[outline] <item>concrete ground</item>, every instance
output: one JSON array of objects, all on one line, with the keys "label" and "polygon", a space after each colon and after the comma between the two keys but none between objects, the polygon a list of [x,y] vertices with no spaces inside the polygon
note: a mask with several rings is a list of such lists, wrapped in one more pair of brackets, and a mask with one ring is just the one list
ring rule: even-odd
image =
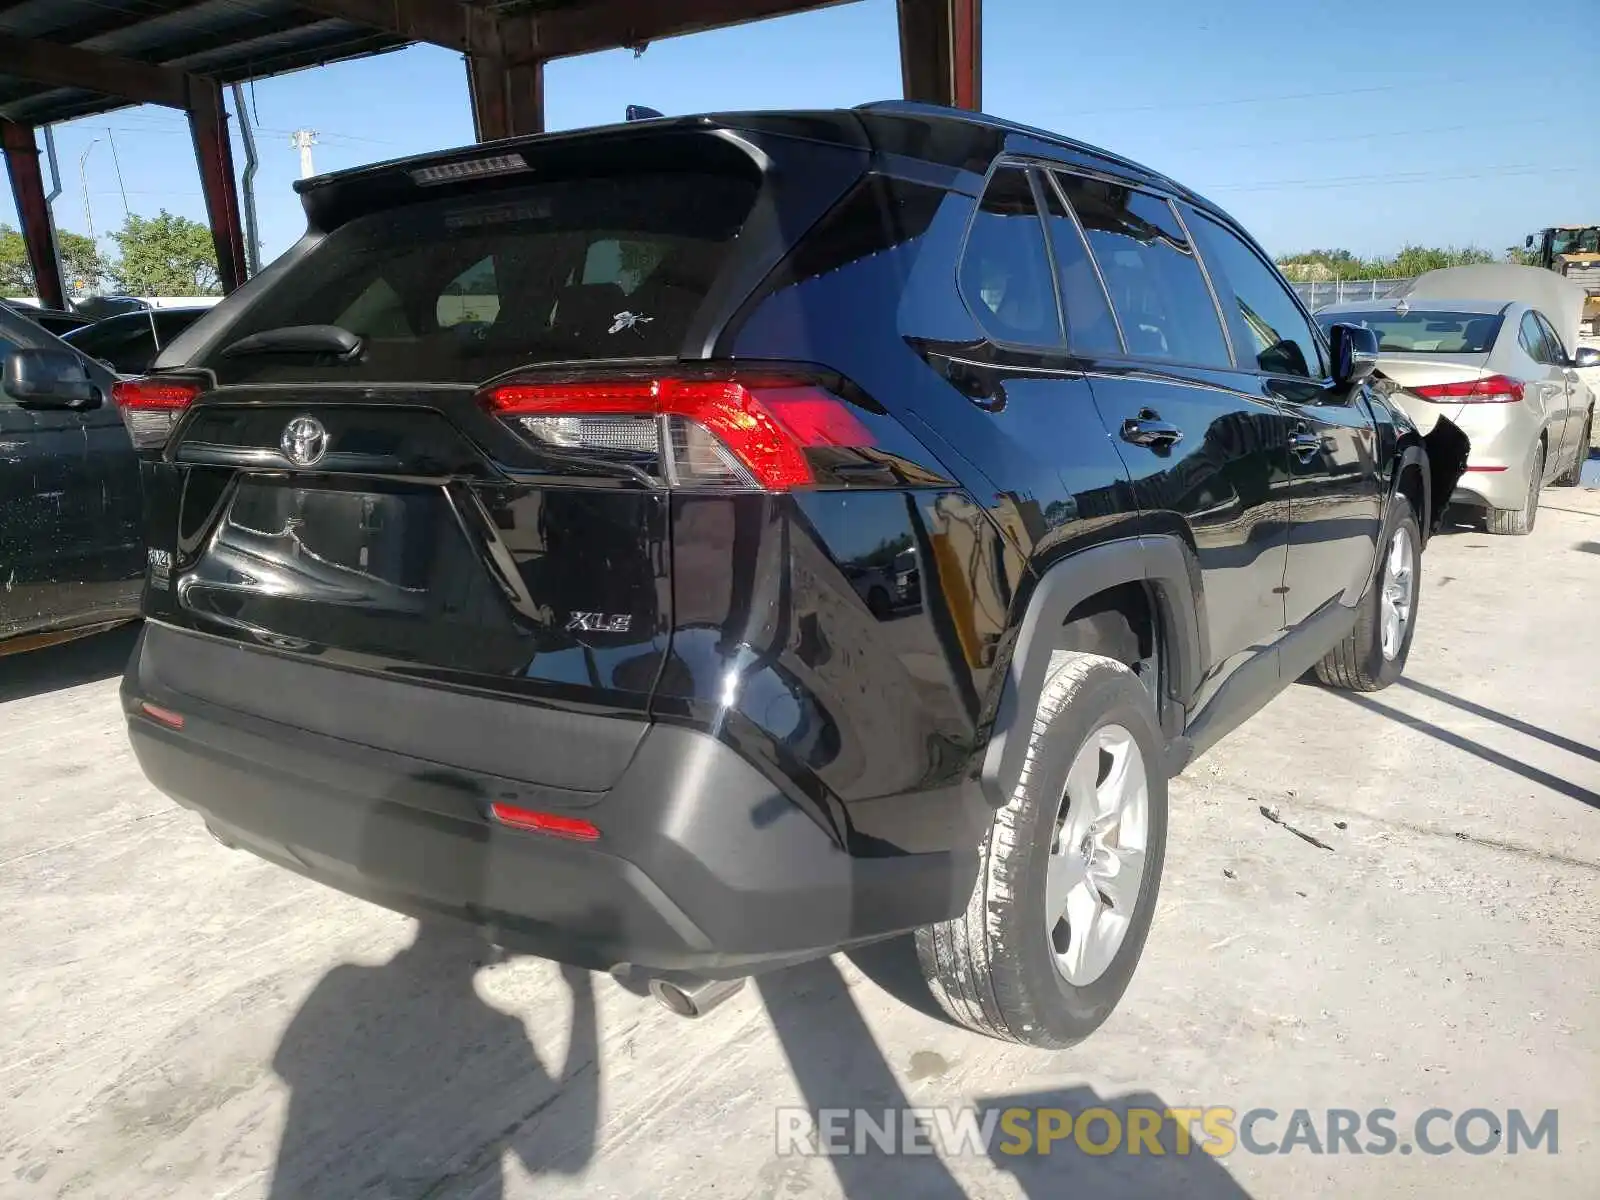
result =
[{"label": "concrete ground", "polygon": [[[688,1196],[1013,1197],[1600,1196],[1600,682],[1593,651],[1600,580],[1600,492],[1551,489],[1533,537],[1507,540],[1459,529],[1431,545],[1408,680],[1373,698],[1296,685],[1174,784],[1167,876],[1146,957],[1120,1009],[1097,1036],[1071,1052],[1041,1053],[972,1036],[895,998],[917,999],[905,946],[897,943],[767,979],[698,1024],[675,1019],[614,982],[527,959],[504,961],[471,940],[415,938],[413,923],[225,849],[141,781],[128,752],[114,696],[125,634],[0,663],[0,1195],[116,1198]],[[774,1108],[1040,1104],[1076,1110],[1094,1104],[1277,1109],[1263,1137],[1280,1139],[1292,1109],[1395,1109],[1401,1143],[1425,1108],[1559,1111],[1559,1153],[1408,1155],[1091,1156],[1060,1146],[1053,1155],[778,1157]]]}]

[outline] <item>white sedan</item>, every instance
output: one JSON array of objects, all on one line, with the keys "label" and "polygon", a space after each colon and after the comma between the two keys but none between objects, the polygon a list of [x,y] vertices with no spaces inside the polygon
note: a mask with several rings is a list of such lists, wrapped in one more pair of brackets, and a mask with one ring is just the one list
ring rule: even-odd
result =
[{"label": "white sedan", "polygon": [[1533,528],[1543,485],[1576,485],[1588,452],[1595,397],[1577,369],[1600,365],[1600,352],[1588,347],[1569,352],[1554,325],[1541,310],[1521,302],[1438,299],[1412,294],[1396,300],[1332,305],[1315,315],[1325,330],[1335,323],[1362,325],[1380,338],[1376,383],[1426,434],[1442,416],[1461,428],[1471,441],[1468,464],[1451,502],[1485,509],[1487,529],[1499,534],[1526,534]]}]

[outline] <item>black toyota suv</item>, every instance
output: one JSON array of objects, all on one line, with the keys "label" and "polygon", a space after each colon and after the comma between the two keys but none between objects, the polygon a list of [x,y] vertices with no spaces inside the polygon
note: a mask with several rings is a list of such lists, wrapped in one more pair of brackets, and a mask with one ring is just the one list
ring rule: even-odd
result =
[{"label": "black toyota suv", "polygon": [[1178,184],[1107,152],[986,117],[900,103],[843,111],[710,115],[495,142],[300,182],[309,226],[299,244],[166,348],[148,378],[117,383],[116,398],[144,457],[149,508],[145,626],[122,690],[134,748],[151,781],[203,817],[218,839],[399,911],[464,918],[506,946],[593,968],[642,973],[670,1006],[703,1012],[745,976],[911,930],[933,991],[960,1022],[1025,1044],[1064,1046],[1103,1022],[1128,983],[1151,922],[1166,841],[1168,777],[1304,672],[1359,690],[1385,686],[1402,670],[1415,624],[1421,551],[1463,452],[1424,440],[1369,390],[1370,335],[1341,326],[1324,338],[1256,244],[1224,212]]}]

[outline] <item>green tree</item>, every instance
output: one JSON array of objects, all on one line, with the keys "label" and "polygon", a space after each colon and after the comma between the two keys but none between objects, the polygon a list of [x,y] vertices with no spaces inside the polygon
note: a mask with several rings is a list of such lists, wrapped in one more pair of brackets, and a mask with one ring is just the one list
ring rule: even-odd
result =
[{"label": "green tree", "polygon": [[119,249],[119,257],[108,272],[119,290],[128,294],[150,296],[182,296],[216,294],[219,290],[218,264],[214,244],[207,226],[163,209],[155,218],[129,214],[122,228],[110,235]]},{"label": "green tree", "polygon": [[1492,262],[1496,260],[1490,252],[1474,246],[1441,248],[1408,245],[1393,257],[1360,258],[1346,250],[1311,250],[1283,256],[1278,259],[1278,265],[1288,279],[1298,281],[1358,280],[1413,277],[1435,269]]},{"label": "green tree", "polygon": [[[84,235],[59,229],[57,234],[65,278],[64,283],[70,292],[84,293],[96,289],[106,273],[106,265],[93,240]],[[7,224],[0,223],[0,294],[14,296],[34,296],[36,287],[24,240],[20,232]]]}]

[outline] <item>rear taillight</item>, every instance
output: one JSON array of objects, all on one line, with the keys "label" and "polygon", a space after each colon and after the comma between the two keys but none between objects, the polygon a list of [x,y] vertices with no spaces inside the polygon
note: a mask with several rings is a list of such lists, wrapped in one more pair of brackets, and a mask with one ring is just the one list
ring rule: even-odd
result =
[{"label": "rear taillight", "polygon": [[509,827],[577,841],[597,841],[601,832],[594,824],[585,819],[558,814],[531,810],[497,801],[491,804],[491,813],[498,822]]},{"label": "rear taillight", "polygon": [[1438,384],[1413,386],[1409,390],[1420,397],[1435,401],[1451,400],[1462,403],[1519,403],[1524,397],[1524,383],[1502,375],[1493,375],[1475,380]]},{"label": "rear taillight", "polygon": [[619,381],[521,381],[496,385],[482,393],[483,404],[536,448],[630,464],[674,488],[787,491],[817,482],[809,452],[825,448],[862,449],[874,445],[872,436],[846,401],[814,383],[791,380],[751,381],[667,378]]},{"label": "rear taillight", "polygon": [[148,377],[114,382],[111,394],[120,411],[135,449],[158,449],[164,446],[177,419],[201,392],[201,384],[190,380]]}]

